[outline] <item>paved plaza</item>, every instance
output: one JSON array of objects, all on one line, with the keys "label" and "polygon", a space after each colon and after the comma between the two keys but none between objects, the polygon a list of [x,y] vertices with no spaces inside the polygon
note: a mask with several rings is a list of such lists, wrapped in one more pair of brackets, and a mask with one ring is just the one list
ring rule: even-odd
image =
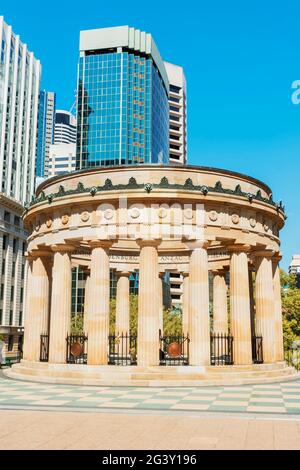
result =
[{"label": "paved plaza", "polygon": [[106,409],[181,411],[203,411],[226,412],[263,413],[300,415],[300,380],[276,384],[214,387],[150,387],[105,387],[45,384],[12,380],[0,376],[0,409],[6,409],[22,408],[41,409],[45,408],[89,410]]},{"label": "paved plaza", "polygon": [[16,381],[3,377],[0,372],[0,449],[184,449],[300,449],[300,381],[270,385],[260,385],[231,387],[187,388],[95,387],[69,386]]}]

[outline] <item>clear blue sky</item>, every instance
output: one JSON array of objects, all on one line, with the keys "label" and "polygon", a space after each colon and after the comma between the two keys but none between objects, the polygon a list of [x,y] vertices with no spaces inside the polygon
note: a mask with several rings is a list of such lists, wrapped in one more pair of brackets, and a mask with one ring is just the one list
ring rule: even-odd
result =
[{"label": "clear blue sky", "polygon": [[193,164],[221,167],[243,172],[263,180],[272,187],[275,199],[285,201],[288,218],[286,226],[282,233],[283,268],[287,267],[293,253],[300,252],[300,199],[298,193],[300,186],[300,106],[291,103],[291,83],[300,78],[300,4],[298,0],[273,1],[265,0],[230,0],[200,1],[153,0],[149,2],[116,0],[110,1],[97,0],[73,1],[53,0],[48,3],[34,0],[1,0],[0,13],[41,61],[43,68],[42,87],[57,93],[58,106],[69,109],[73,103],[76,84],[79,30],[127,24],[152,33],[163,58],[184,66],[188,85],[188,140],[189,162]]}]

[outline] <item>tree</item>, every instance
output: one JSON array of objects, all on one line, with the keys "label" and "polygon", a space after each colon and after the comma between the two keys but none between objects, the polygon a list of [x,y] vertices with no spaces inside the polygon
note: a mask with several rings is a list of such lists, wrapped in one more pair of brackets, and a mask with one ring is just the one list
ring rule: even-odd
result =
[{"label": "tree", "polygon": [[288,274],[282,270],[281,271],[282,302],[283,328],[283,333],[285,349],[289,346],[291,342],[297,339],[300,339],[300,290],[296,286],[296,276],[292,274]]}]

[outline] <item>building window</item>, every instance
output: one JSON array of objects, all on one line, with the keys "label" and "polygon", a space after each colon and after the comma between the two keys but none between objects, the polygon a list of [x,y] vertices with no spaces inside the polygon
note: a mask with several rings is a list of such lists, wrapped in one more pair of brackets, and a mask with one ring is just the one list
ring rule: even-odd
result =
[{"label": "building window", "polygon": [[3,317],[3,311],[4,310],[0,309],[0,325],[2,325]]},{"label": "building window", "polygon": [[179,94],[181,89],[180,87],[174,85],[170,85],[170,92],[173,92]]},{"label": "building window", "polygon": [[3,235],[3,245],[2,243],[3,250],[6,250],[8,241],[8,237],[7,235]]},{"label": "building window", "polygon": [[14,261],[12,264],[12,274],[11,274],[13,278],[15,275],[16,262]]},{"label": "building window", "polygon": [[11,286],[11,299],[10,297],[11,303],[13,301],[14,297],[14,286]]},{"label": "building window", "polygon": [[14,237],[13,242],[13,253],[16,253],[18,248],[18,239],[15,239]]},{"label": "building window", "polygon": [[21,280],[24,280],[25,270],[25,266],[26,265],[22,264],[21,269]]},{"label": "building window", "polygon": [[19,317],[19,326],[22,326],[23,314],[22,310],[21,312],[20,310]]},{"label": "building window", "polygon": [[2,282],[0,292],[0,300],[3,300],[4,292],[4,285]]},{"label": "building window", "polygon": [[25,254],[26,244],[27,243],[23,242],[22,247],[22,254],[24,257]]},{"label": "building window", "polygon": [[8,352],[14,351],[13,350],[14,341],[14,337],[13,335],[9,335],[8,338]]},{"label": "building window", "polygon": [[14,311],[10,310],[9,317],[9,326],[12,326],[13,324],[13,312]]},{"label": "building window", "polygon": [[23,303],[24,289],[25,288],[21,287],[20,292],[20,303]]},{"label": "building window", "polygon": [[4,211],[4,221],[6,222],[10,222],[10,212],[6,211]]},{"label": "building window", "polygon": [[19,228],[20,224],[20,217],[15,215],[14,218],[14,225],[18,226]]},{"label": "building window", "polygon": [[2,275],[6,274],[5,273],[5,268],[6,262],[5,264],[5,259],[3,259],[2,262]]}]

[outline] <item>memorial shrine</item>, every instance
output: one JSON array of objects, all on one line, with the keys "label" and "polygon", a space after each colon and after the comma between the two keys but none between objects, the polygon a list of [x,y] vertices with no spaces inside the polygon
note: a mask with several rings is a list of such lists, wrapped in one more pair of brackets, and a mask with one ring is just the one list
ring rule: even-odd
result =
[{"label": "memorial shrine", "polygon": [[[293,379],[296,372],[284,363],[279,262],[281,257],[279,233],[285,222],[284,206],[273,201],[271,188],[254,178],[230,171],[203,167],[147,164],[86,169],[48,179],[40,185],[24,216],[24,222],[28,232],[26,317],[23,360],[5,372],[11,377],[28,380],[75,384],[114,385],[192,385],[251,383]],[[165,271],[183,273],[182,334],[172,336],[164,335],[162,280]],[[71,334],[71,269],[78,266],[85,270],[84,303],[84,327],[81,335]],[[134,272],[139,275],[137,333],[133,335],[130,329],[129,275]],[[110,270],[115,270],[117,279],[115,335],[109,334],[110,298]]]}]

